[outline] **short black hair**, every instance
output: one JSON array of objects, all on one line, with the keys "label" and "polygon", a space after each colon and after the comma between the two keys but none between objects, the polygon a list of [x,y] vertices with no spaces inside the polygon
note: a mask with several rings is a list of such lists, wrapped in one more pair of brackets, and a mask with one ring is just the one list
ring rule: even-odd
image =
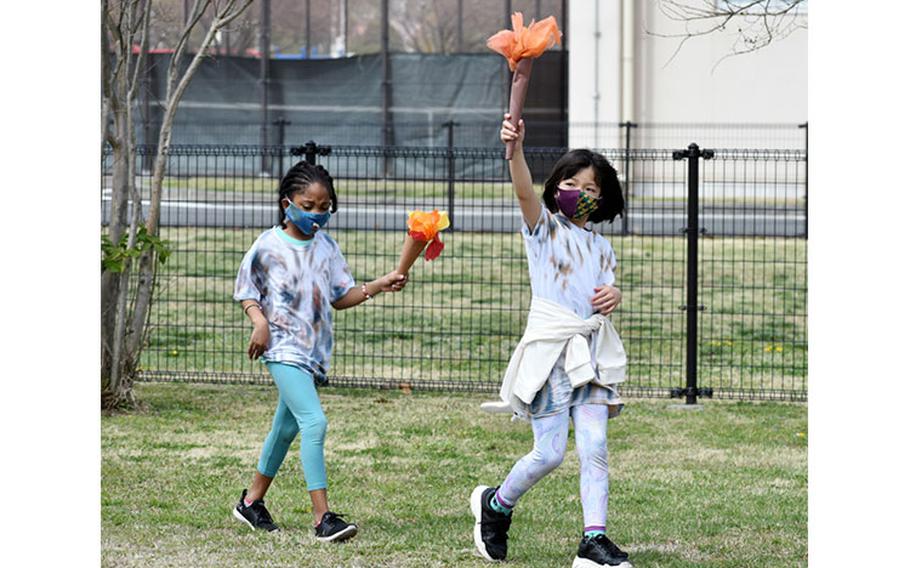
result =
[{"label": "short black hair", "polygon": [[590,216],[588,220],[593,223],[597,223],[607,220],[612,223],[616,216],[623,216],[625,208],[622,188],[615,169],[604,156],[586,149],[575,149],[569,151],[558,160],[545,184],[543,199],[548,210],[554,213],[559,211],[556,200],[556,190],[560,181],[570,178],[580,171],[590,167],[594,169],[595,181],[601,191],[600,196],[597,200],[597,208]]},{"label": "short black hair", "polygon": [[338,199],[334,188],[333,179],[323,166],[310,163],[304,160],[293,165],[280,181],[278,201],[279,215],[278,220],[281,227],[285,228],[285,211],[281,203],[284,198],[292,200],[293,195],[306,189],[310,184],[318,182],[324,186],[329,194],[331,205],[330,212],[335,213],[338,208]]}]

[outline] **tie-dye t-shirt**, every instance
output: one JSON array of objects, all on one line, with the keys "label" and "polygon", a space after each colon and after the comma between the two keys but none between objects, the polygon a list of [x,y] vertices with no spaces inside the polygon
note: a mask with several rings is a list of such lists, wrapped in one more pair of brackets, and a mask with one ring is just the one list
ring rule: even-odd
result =
[{"label": "tie-dye t-shirt", "polygon": [[[523,223],[522,229],[529,266],[532,294],[557,303],[571,310],[585,320],[595,314],[591,302],[595,287],[614,284],[616,260],[611,244],[604,236],[573,225],[564,215],[551,213],[541,203],[541,214],[533,229]],[[558,413],[568,408],[592,404],[609,405],[608,418],[616,417],[624,406],[614,386],[606,387],[590,382],[574,389],[565,370],[565,349],[554,365],[547,381],[537,394],[531,404],[517,414],[524,418],[532,417],[537,418]],[[594,348],[596,341],[591,341],[591,360],[596,374],[597,370]]]},{"label": "tie-dye t-shirt", "polygon": [[333,310],[332,305],[354,287],[355,281],[337,243],[321,230],[310,241],[300,241],[292,238],[277,226],[261,234],[244,256],[238,273],[233,297],[235,301],[252,300],[259,302],[269,323],[270,338],[268,346],[262,357],[263,361],[289,363],[311,371],[318,383],[325,383],[333,344],[332,322]]},{"label": "tie-dye t-shirt", "polygon": [[586,320],[595,313],[591,303],[596,287],[613,284],[615,280],[614,272],[616,260],[612,246],[606,238],[592,231],[577,227],[561,214],[553,214],[541,203],[541,213],[535,226],[531,229],[524,223],[522,227],[529,267],[531,286],[533,295],[555,302],[571,310]]}]

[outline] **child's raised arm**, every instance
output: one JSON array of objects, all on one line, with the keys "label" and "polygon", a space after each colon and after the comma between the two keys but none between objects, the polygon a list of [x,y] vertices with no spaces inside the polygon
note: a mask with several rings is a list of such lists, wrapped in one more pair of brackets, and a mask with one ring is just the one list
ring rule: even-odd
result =
[{"label": "child's raised arm", "polygon": [[539,198],[534,192],[532,178],[523,153],[523,141],[525,133],[524,121],[520,120],[517,129],[510,121],[510,114],[506,113],[502,124],[501,139],[504,144],[515,140],[514,152],[509,166],[513,189],[517,197],[525,224],[530,228],[535,227],[541,212],[541,206]]}]

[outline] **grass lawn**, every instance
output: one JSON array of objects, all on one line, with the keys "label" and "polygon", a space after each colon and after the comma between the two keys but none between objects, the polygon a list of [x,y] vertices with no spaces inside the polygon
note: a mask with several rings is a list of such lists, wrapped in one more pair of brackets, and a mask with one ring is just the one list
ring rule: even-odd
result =
[{"label": "grass lawn", "polygon": [[[532,438],[528,425],[478,411],[481,396],[331,389],[320,392],[329,422],[326,450],[332,507],[363,526],[360,536],[342,545],[321,545],[311,538],[309,503],[294,443],[268,497],[269,508],[284,531],[276,535],[254,533],[231,517],[231,508],[251,475],[274,408],[276,393],[271,387],[158,384],[138,384],[136,390],[146,409],[135,413],[102,418],[102,566],[301,566],[400,567],[487,566],[472,555],[472,519],[466,499],[476,483],[498,484],[516,459],[530,449]],[[708,401],[702,412],[668,410],[668,401],[633,399],[622,416],[610,422],[610,536],[630,553],[637,567],[700,567],[805,566],[807,562],[807,410],[805,405]],[[582,520],[578,491],[578,464],[571,435],[565,463],[528,493],[516,509],[510,541],[510,565],[547,568],[570,565],[579,540]]]}]

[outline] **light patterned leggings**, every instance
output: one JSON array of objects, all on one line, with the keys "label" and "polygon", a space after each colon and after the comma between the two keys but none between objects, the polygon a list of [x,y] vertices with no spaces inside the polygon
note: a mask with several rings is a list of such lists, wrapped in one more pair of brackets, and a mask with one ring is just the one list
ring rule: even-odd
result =
[{"label": "light patterned leggings", "polygon": [[[608,495],[607,425],[608,405],[591,405],[574,406],[572,413],[575,431],[576,448],[580,462],[580,489],[585,527],[606,527]],[[537,482],[562,463],[566,449],[569,426],[569,409],[557,414],[531,420],[535,447],[515,464],[499,489],[499,497],[512,505]]]}]

